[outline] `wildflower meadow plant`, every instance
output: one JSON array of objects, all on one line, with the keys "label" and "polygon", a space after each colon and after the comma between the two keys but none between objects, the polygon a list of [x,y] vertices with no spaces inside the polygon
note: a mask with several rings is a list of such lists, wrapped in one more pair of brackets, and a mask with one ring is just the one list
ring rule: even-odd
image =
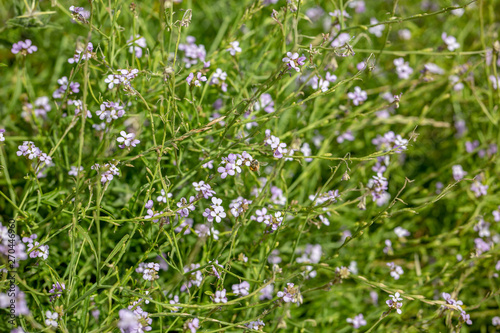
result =
[{"label": "wildflower meadow plant", "polygon": [[500,108],[500,0],[333,1],[270,0],[0,1],[1,34],[0,53],[0,308],[0,332],[125,332],[494,332],[499,330],[500,246],[499,144]]}]

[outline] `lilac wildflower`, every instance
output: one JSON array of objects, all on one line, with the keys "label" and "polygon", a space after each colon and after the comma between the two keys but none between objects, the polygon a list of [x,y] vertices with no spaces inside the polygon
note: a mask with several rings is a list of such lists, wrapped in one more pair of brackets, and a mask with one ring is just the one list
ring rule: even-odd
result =
[{"label": "lilac wildflower", "polygon": [[265,324],[262,320],[258,319],[260,320],[254,321],[252,321],[244,325],[250,329],[255,330],[261,331]]},{"label": "lilac wildflower", "polygon": [[475,180],[471,186],[470,189],[474,192],[476,197],[479,197],[487,194],[487,190],[489,186],[485,184],[480,183],[478,180]]},{"label": "lilac wildflower", "polygon": [[182,217],[188,217],[190,212],[195,210],[195,207],[192,203],[196,200],[194,196],[191,196],[189,200],[189,205],[187,201],[183,196],[180,200],[176,205],[179,207],[178,214]]},{"label": "lilac wildflower", "polygon": [[357,106],[363,104],[367,99],[367,95],[366,91],[363,91],[360,87],[356,86],[354,89],[354,92],[350,92],[347,94],[348,98],[352,100],[354,105]]},{"label": "lilac wildflower", "polygon": [[227,303],[226,290],[224,289],[221,291],[216,291],[214,296],[213,298],[213,302],[216,303]]},{"label": "lilac wildflower", "polygon": [[55,294],[50,297],[50,301],[52,302],[57,298],[59,298],[62,294],[62,293],[66,288],[64,283],[60,284],[59,282],[55,282],[57,283],[52,285],[52,289],[49,290],[50,293]]},{"label": "lilac wildflower", "polygon": [[410,40],[412,36],[411,31],[407,29],[402,29],[398,31],[398,35],[401,40]]},{"label": "lilac wildflower", "polygon": [[363,316],[363,314],[359,314],[353,318],[348,318],[345,320],[353,326],[353,328],[357,329],[361,327],[366,325],[367,323]]},{"label": "lilac wildflower", "polygon": [[446,45],[449,51],[453,51],[459,48],[460,46],[455,37],[447,35],[444,31],[441,36],[442,39]]},{"label": "lilac wildflower", "polygon": [[[304,157],[311,156],[312,152],[312,151],[309,144],[306,141],[301,147],[300,149]],[[309,162],[313,161],[313,159],[311,158],[305,158],[304,161]]]},{"label": "lilac wildflower", "polygon": [[481,238],[475,238],[474,240],[477,253],[477,255],[481,255],[481,254],[490,250],[491,248],[491,244],[486,242]]},{"label": "lilac wildflower", "polygon": [[[160,194],[157,198],[157,201],[160,202],[167,203],[167,198],[171,198],[173,195],[170,193],[166,193],[164,189],[162,189],[160,190]],[[151,208],[150,206],[149,208]]]},{"label": "lilac wildflower", "polygon": [[500,207],[499,205],[496,211],[495,209],[492,213],[495,222],[500,222]]},{"label": "lilac wildflower", "polygon": [[271,113],[275,111],[274,106],[274,102],[270,94],[266,93],[264,93],[260,96],[259,101],[257,101],[254,105],[254,110],[257,111],[263,110],[268,113]]},{"label": "lilac wildflower", "polygon": [[83,23],[87,23],[89,18],[90,18],[90,12],[81,7],[70,6],[69,9],[73,17],[73,19],[79,21]]},{"label": "lilac wildflower", "polygon": [[47,311],[46,310],[45,317],[46,315],[45,324],[50,327],[51,326],[57,329],[58,325],[57,321],[59,316],[57,312],[52,313],[51,311]]},{"label": "lilac wildflower", "polygon": [[345,45],[350,41],[351,37],[349,34],[344,32],[345,33],[340,33],[335,40],[332,41],[331,46],[331,47],[335,48],[339,48],[344,46]]},{"label": "lilac wildflower", "polygon": [[500,80],[500,76],[495,77],[494,75],[490,75],[488,78],[491,83],[494,90],[497,90],[499,85]]},{"label": "lilac wildflower", "polygon": [[395,228],[394,231],[397,236],[397,237],[401,238],[403,237],[407,237],[411,235],[411,233],[407,230],[399,226]]},{"label": "lilac wildflower", "polygon": [[273,297],[274,285],[272,284],[270,284],[260,290],[260,293],[259,300],[272,299]]},{"label": "lilac wildflower", "polygon": [[107,101],[109,102],[104,102],[100,105],[100,109],[96,111],[96,115],[102,120],[106,120],[107,123],[109,123],[113,120],[115,120],[122,117],[125,113],[124,108],[119,102],[111,102]]},{"label": "lilac wildflower", "polygon": [[133,69],[129,70],[125,69],[119,69],[118,72],[120,74],[109,74],[105,80],[103,81],[108,84],[108,89],[113,89],[115,85],[117,86],[122,85],[126,89],[131,89],[131,81],[138,75],[139,71],[138,69]]},{"label": "lilac wildflower", "polygon": [[145,38],[140,36],[141,35],[136,35],[135,38],[132,35],[127,41],[127,45],[129,45],[129,53],[135,53],[136,58],[141,58],[143,54],[143,49],[147,48],[146,40]]},{"label": "lilac wildflower", "polygon": [[391,270],[390,275],[397,281],[404,272],[401,266],[395,265],[394,261],[386,264]]},{"label": "lilac wildflower", "polygon": [[207,81],[207,80],[206,76],[202,76],[204,75],[200,72],[199,71],[196,75],[196,79],[194,73],[190,73],[188,77],[186,79],[187,83],[192,87],[196,86],[199,87],[201,86],[201,82],[203,82]]},{"label": "lilac wildflower", "polygon": [[234,41],[230,43],[230,47],[226,50],[233,56],[237,55],[235,54],[237,53],[241,53],[242,49],[239,47],[239,43],[238,41]]},{"label": "lilac wildflower", "polygon": [[121,131],[120,134],[122,136],[117,138],[117,142],[121,143],[121,145],[119,145],[119,148],[123,149],[125,148],[136,147],[136,145],[140,143],[140,140],[136,139],[135,138],[136,133],[126,133],[125,131]]},{"label": "lilac wildflower", "polygon": [[239,216],[248,210],[248,206],[253,202],[250,200],[248,200],[242,197],[237,197],[239,198],[234,199],[229,205],[231,213],[234,217],[238,217]]},{"label": "lilac wildflower", "polygon": [[198,318],[194,318],[192,319],[187,321],[184,327],[192,333],[196,333],[197,331],[200,327],[200,323]]},{"label": "lilac wildflower", "polygon": [[376,25],[367,29],[369,32],[377,37],[381,37],[385,28],[386,27],[382,24],[377,25],[374,24],[378,24],[379,23],[377,19],[375,18],[371,18],[370,21],[370,25],[374,25]]},{"label": "lilac wildflower", "polygon": [[399,79],[408,79],[411,75],[413,73],[413,69],[409,66],[409,62],[405,62],[403,58],[398,58],[393,61],[393,62],[396,67],[396,72],[398,75]]},{"label": "lilac wildflower", "polygon": [[383,252],[386,254],[390,254],[392,251],[393,253],[392,242],[388,239],[387,238],[384,242],[386,246],[384,247]]},{"label": "lilac wildflower", "polygon": [[67,77],[65,76],[57,80],[57,82],[60,86],[52,95],[54,99],[61,99],[67,91],[68,95],[75,94],[79,93],[79,90],[80,84],[76,82],[69,82]]},{"label": "lilac wildflower", "polygon": [[351,130],[347,130],[346,132],[342,133],[337,137],[337,141],[338,143],[342,143],[345,141],[354,141],[355,138]]},{"label": "lilac wildflower", "polygon": [[301,296],[299,288],[294,285],[293,283],[287,283],[287,287],[285,287],[283,291],[279,291],[277,294],[278,298],[282,299],[283,302],[288,303],[294,303],[298,305],[302,304],[302,296]]},{"label": "lilac wildflower", "polygon": [[202,266],[199,264],[190,264],[190,266],[186,267],[184,267],[184,273],[188,273],[192,271],[194,271],[188,275],[184,274],[187,280],[187,282],[182,285],[180,291],[181,289],[181,292],[185,291],[193,286],[197,286],[198,287],[200,286],[202,281],[203,281],[203,277],[202,272],[198,269]]},{"label": "lilac wildflower", "polygon": [[11,51],[14,55],[20,53],[25,56],[28,54],[32,54],[38,50],[37,46],[33,45],[32,46],[32,41],[28,39],[24,40],[26,41],[20,41],[16,43],[13,44]]},{"label": "lilac wildflower", "polygon": [[160,265],[157,263],[151,262],[149,263],[140,263],[137,269],[136,268],[136,272],[143,274],[143,279],[148,281],[152,281],[157,279],[159,278],[158,273],[160,269]]},{"label": "lilac wildflower", "polygon": [[386,303],[392,311],[394,308],[398,314],[401,314],[402,312],[401,308],[403,305],[403,303],[401,301],[404,299],[400,297],[400,293],[398,292],[397,291],[394,295],[390,295],[388,296],[392,299],[387,300]]},{"label": "lilac wildflower", "polygon": [[193,182],[192,184],[197,192],[201,192],[199,193],[206,199],[208,199],[217,193],[213,190],[212,189],[210,185],[205,183],[204,181],[199,181],[201,182]]},{"label": "lilac wildflower", "polygon": [[191,36],[187,36],[186,40],[187,44],[179,44],[179,50],[184,51],[184,56],[181,60],[185,63],[185,67],[188,68],[198,63],[198,61],[205,62],[206,52],[204,45],[199,45],[195,44],[196,38]]},{"label": "lilac wildflower", "polygon": [[289,70],[293,69],[297,72],[300,72],[300,67],[298,66],[301,66],[305,64],[306,57],[303,55],[299,57],[298,53],[287,52],[286,56],[281,60],[287,65],[288,69]]},{"label": "lilac wildflower", "polygon": [[249,293],[250,288],[250,284],[246,281],[241,282],[243,283],[232,285],[232,289],[234,294],[236,295],[247,296]]},{"label": "lilac wildflower", "polygon": [[84,60],[88,60],[92,58],[94,54],[93,51],[93,45],[90,41],[85,48],[77,48],[73,57],[68,59],[68,63],[72,64],[77,63],[81,60],[80,59]]},{"label": "lilac wildflower", "polygon": [[203,216],[207,218],[208,222],[213,222],[214,218],[217,223],[220,223],[222,219],[226,217],[226,214],[223,207],[221,205],[223,200],[215,197],[212,197],[212,202],[213,204],[203,212]]},{"label": "lilac wildflower", "polygon": [[468,173],[464,171],[461,165],[454,165],[452,167],[453,179],[454,177],[455,181],[458,181],[464,178],[467,174]]},{"label": "lilac wildflower", "polygon": [[199,236],[197,237],[203,238],[211,236],[216,240],[218,240],[219,231],[217,230],[212,226],[210,226],[206,224],[198,224],[197,226],[196,224],[195,233]]}]

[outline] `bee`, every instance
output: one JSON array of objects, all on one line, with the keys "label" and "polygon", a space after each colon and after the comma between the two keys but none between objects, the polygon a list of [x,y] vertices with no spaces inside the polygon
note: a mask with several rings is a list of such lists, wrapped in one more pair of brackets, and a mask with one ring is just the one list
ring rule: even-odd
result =
[{"label": "bee", "polygon": [[254,159],[251,162],[249,167],[251,171],[259,171],[260,167],[260,164],[258,160]]},{"label": "bee", "polygon": [[255,159],[253,159],[250,163],[249,169],[252,171],[256,171],[260,177],[260,166],[265,166],[269,163],[262,162],[262,163]]}]

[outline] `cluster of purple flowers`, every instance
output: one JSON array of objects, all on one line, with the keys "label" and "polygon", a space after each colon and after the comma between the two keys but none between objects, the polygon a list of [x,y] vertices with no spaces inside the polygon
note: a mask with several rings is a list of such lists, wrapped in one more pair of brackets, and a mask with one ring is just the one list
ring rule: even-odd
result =
[{"label": "cluster of purple flowers", "polygon": [[52,108],[50,104],[49,98],[46,96],[41,96],[36,99],[34,103],[34,106],[30,103],[25,104],[26,112],[27,110],[30,114],[31,112],[37,117],[47,118],[47,114]]},{"label": "cluster of purple flowers", "polygon": [[218,166],[217,172],[221,173],[221,179],[225,179],[228,175],[233,176],[237,173],[241,173],[241,167],[244,165],[250,167],[253,160],[253,158],[250,154],[243,150],[242,154],[238,154],[230,153],[227,157],[223,157],[219,167]]},{"label": "cluster of purple flowers", "polygon": [[46,166],[50,166],[55,165],[52,163],[52,159],[48,154],[44,153],[37,147],[35,145],[32,141],[24,141],[23,144],[18,146],[17,156],[25,156],[27,159],[36,161],[36,165],[35,168],[38,169],[38,167],[41,163],[45,163]]},{"label": "cluster of purple flowers", "polygon": [[136,270],[137,273],[143,274],[143,279],[147,281],[153,281],[159,278],[158,273],[160,269],[160,265],[158,263],[150,262],[148,263],[140,263]]},{"label": "cluster of purple flowers", "polygon": [[[319,263],[322,255],[322,248],[320,244],[311,245],[313,244],[307,244],[305,250],[303,251],[301,256],[296,259],[297,263],[311,263],[315,264]],[[306,266],[306,277],[312,278],[316,277],[317,273],[313,268],[313,266]]]},{"label": "cluster of purple flowers", "polygon": [[121,131],[120,134],[122,136],[117,138],[117,142],[121,143],[118,148],[124,149],[125,148],[136,147],[136,145],[140,143],[140,140],[136,139],[135,138],[136,134],[134,133],[126,133],[125,131]]},{"label": "cluster of purple flowers", "polygon": [[234,294],[237,295],[246,296],[249,294],[250,290],[250,284],[246,281],[244,281],[239,284],[236,284],[232,285],[232,289]]},{"label": "cluster of purple flowers", "polygon": [[253,108],[256,112],[257,111],[263,110],[268,113],[271,113],[275,111],[274,106],[275,105],[271,95],[267,93],[263,93],[260,97],[258,101],[254,104]]},{"label": "cluster of purple flowers", "polygon": [[226,50],[233,56],[235,56],[237,52],[238,53],[241,53],[242,50],[240,46],[238,41],[234,41],[230,43],[230,47]]},{"label": "cluster of purple flowers", "polygon": [[279,138],[273,135],[271,135],[271,132],[268,128],[265,132],[266,136],[264,143],[265,145],[269,145],[273,151],[273,155],[274,157],[279,159],[283,158],[284,155],[288,153],[287,147],[286,143],[280,142]]},{"label": "cluster of purple flowers", "polygon": [[213,297],[213,302],[216,303],[227,303],[228,299],[227,301],[226,290],[224,289],[220,291],[216,291]]},{"label": "cluster of purple flowers", "polygon": [[197,331],[200,327],[200,323],[198,318],[194,318],[192,319],[187,321],[184,326],[186,330],[190,331],[192,333],[196,333]]},{"label": "cluster of purple flowers", "polygon": [[52,285],[52,289],[51,289],[48,291],[54,295],[51,295],[50,300],[52,302],[57,298],[59,298],[62,294],[63,291],[66,290],[66,287],[64,283],[55,282],[57,283]]},{"label": "cluster of purple flowers", "polygon": [[189,204],[188,201],[183,197],[181,198],[179,202],[176,203],[177,207],[179,208],[177,212],[181,217],[187,218],[189,215],[190,211],[194,211],[195,207],[193,203],[194,201],[195,203],[196,199],[193,195],[189,199]]},{"label": "cluster of purple flowers", "polygon": [[69,9],[73,17],[73,19],[79,21],[83,23],[87,23],[87,21],[90,17],[90,12],[81,7],[70,6]]},{"label": "cluster of purple flowers", "polygon": [[354,92],[349,92],[347,95],[348,98],[352,100],[353,104],[356,106],[363,104],[367,99],[367,95],[366,91],[364,91],[358,86],[357,85],[354,89]]},{"label": "cluster of purple flowers", "polygon": [[48,259],[49,253],[49,246],[47,245],[40,245],[39,241],[34,241],[38,238],[37,234],[32,234],[31,236],[27,237],[23,237],[22,240],[25,244],[27,244],[28,249],[29,257],[34,258],[41,258],[44,260]]},{"label": "cluster of purple flowers", "polygon": [[447,33],[443,32],[441,36],[441,37],[443,41],[446,45],[449,51],[453,51],[459,48],[460,46],[455,37],[450,35],[447,35]]},{"label": "cluster of purple flowers", "polygon": [[298,53],[287,52],[286,56],[282,60],[287,66],[288,70],[295,70],[296,72],[300,72],[300,66],[304,66],[306,58],[303,54],[300,58]]},{"label": "cluster of purple flowers", "polygon": [[126,89],[131,87],[131,81],[138,75],[139,71],[138,69],[133,69],[129,70],[125,69],[119,69],[118,72],[120,74],[109,74],[105,80],[103,81],[108,84],[108,89],[113,89],[116,84],[116,86],[123,85],[125,90]]},{"label": "cluster of purple flowers", "polygon": [[80,49],[77,48],[75,53],[73,57],[68,59],[68,63],[72,64],[77,63],[81,60],[80,59],[84,60],[88,60],[92,58],[94,54],[93,51],[93,44],[89,41],[86,48]]},{"label": "cluster of purple flowers", "polygon": [[[202,281],[203,281],[203,276],[202,271],[198,269],[202,266],[199,264],[191,264],[187,267],[184,267],[185,278],[188,280],[181,286],[180,291],[183,292],[189,289],[194,286],[198,287],[200,286]],[[185,274],[190,272],[192,272],[190,271],[194,271],[188,275]]]},{"label": "cluster of purple flowers", "polygon": [[201,86],[201,82],[206,82],[207,80],[206,76],[204,76],[201,72],[197,72],[196,75],[196,77],[194,73],[190,73],[186,79],[187,83],[192,87],[199,87]]},{"label": "cluster of purple flowers", "polygon": [[283,302],[288,303],[294,303],[298,305],[302,304],[302,296],[300,293],[299,287],[296,286],[292,283],[287,283],[287,287],[285,287],[283,291],[279,291],[277,294],[278,298],[280,298]]},{"label": "cluster of purple flowers", "polygon": [[185,67],[188,68],[198,63],[198,61],[205,62],[206,53],[205,46],[200,44],[201,45],[195,45],[196,38],[191,36],[187,36],[186,40],[187,44],[179,44],[179,50],[184,52],[184,56],[181,60],[185,63]]},{"label": "cluster of purple flowers", "polygon": [[193,182],[192,184],[197,192],[198,192],[206,199],[208,199],[217,193],[212,189],[210,185],[205,183],[204,181],[199,181],[201,182]]},{"label": "cluster of purple flowers", "polygon": [[250,323],[248,323],[244,325],[250,329],[260,331],[264,328],[265,324],[262,320],[259,319],[259,320],[248,322]]},{"label": "cluster of purple flowers", "polygon": [[211,82],[210,83],[210,84],[215,85],[220,85],[223,92],[227,92],[227,88],[228,86],[226,82],[225,81],[227,78],[227,73],[222,70],[223,69],[217,68],[215,72],[213,73]]},{"label": "cluster of purple flowers", "polygon": [[151,330],[152,318],[149,317],[149,313],[143,310],[139,304],[142,300],[140,300],[133,303],[134,304],[129,305],[127,309],[121,309],[119,312],[119,318],[118,327],[122,333],[133,333],[146,332]]},{"label": "cluster of purple flowers", "polygon": [[146,40],[145,38],[140,36],[141,35],[136,35],[135,38],[132,35],[127,41],[127,45],[129,45],[129,53],[135,53],[136,58],[141,58],[143,54],[143,49],[147,48]]},{"label": "cluster of purple flowers", "polygon": [[80,92],[79,88],[80,84],[77,82],[69,82],[67,77],[65,76],[60,79],[56,82],[59,84],[59,88],[55,91],[54,92],[52,96],[55,99],[61,99],[67,91],[68,95],[76,94]]},{"label": "cluster of purple flowers", "polygon": [[275,212],[274,215],[270,214],[267,214],[267,207],[266,209],[265,207],[260,210],[256,210],[256,216],[252,215],[249,219],[254,220],[260,223],[263,223],[271,228],[272,231],[276,231],[281,225],[283,221],[282,213],[279,211]]},{"label": "cluster of purple flowers", "polygon": [[206,217],[208,222],[213,222],[214,220],[218,223],[220,223],[222,219],[226,217],[226,214],[223,207],[222,206],[222,199],[216,198],[217,197],[212,197],[211,202],[212,200],[212,205],[203,212],[203,216]]},{"label": "cluster of purple flowers", "polygon": [[96,111],[96,115],[102,120],[104,120],[108,123],[109,123],[113,120],[115,120],[122,117],[125,113],[124,106],[119,103],[121,102],[112,102],[106,101],[108,102],[104,102],[100,105],[100,109]]},{"label": "cluster of purple flowers", "polygon": [[450,294],[442,292],[442,296],[446,303],[453,306],[454,307],[449,307],[445,305],[442,306],[443,309],[449,309],[456,310],[460,312],[460,320],[462,321],[468,325],[472,325],[472,321],[470,319],[470,315],[465,312],[462,308],[463,303],[462,301],[453,299]]},{"label": "cluster of purple flowers", "polygon": [[252,202],[251,200],[248,200],[242,197],[239,197],[235,199],[229,204],[229,206],[232,216],[237,217],[248,210],[248,206],[253,203]]},{"label": "cluster of purple flowers", "polygon": [[101,181],[103,184],[112,180],[113,180],[114,176],[120,176],[120,171],[117,167],[117,164],[110,163],[106,163],[102,166],[96,163],[91,168],[91,169],[99,172],[101,177]]},{"label": "cluster of purple flowers", "polygon": [[378,135],[372,140],[372,144],[376,145],[378,150],[387,151],[395,150],[396,153],[400,153],[406,150],[408,144],[408,140],[401,137],[401,135],[395,135],[394,131],[389,131],[382,136]]},{"label": "cluster of purple flowers", "polygon": [[393,295],[389,295],[390,299],[386,301],[386,303],[391,310],[396,310],[397,313],[400,314],[402,313],[401,306],[402,308],[403,304],[401,301],[403,301],[403,298],[400,297],[400,293],[398,292],[397,292]]},{"label": "cluster of purple flowers", "polygon": [[410,67],[408,62],[405,62],[403,58],[396,58],[393,63],[396,67],[396,72],[400,80],[401,79],[408,79],[411,75],[413,73],[413,69]]},{"label": "cluster of purple flowers", "polygon": [[363,314],[359,314],[352,318],[348,318],[345,320],[353,326],[353,328],[357,329],[367,324],[366,320],[364,318]]},{"label": "cluster of purple flowers", "polygon": [[20,53],[25,56],[28,54],[32,54],[38,50],[37,46],[33,45],[31,40],[27,39],[24,41],[20,41],[16,43],[13,44],[11,51],[14,55]]},{"label": "cluster of purple flowers", "polygon": [[391,270],[390,275],[397,281],[404,272],[401,266],[396,265],[394,262],[389,262],[391,263],[387,263],[387,265],[390,269]]},{"label": "cluster of purple flowers", "polygon": [[313,89],[318,90],[318,89],[322,91],[322,92],[326,92],[328,90],[330,83],[336,82],[337,78],[338,77],[327,72],[324,80],[321,76],[314,75],[308,82],[308,86],[309,84]]}]

